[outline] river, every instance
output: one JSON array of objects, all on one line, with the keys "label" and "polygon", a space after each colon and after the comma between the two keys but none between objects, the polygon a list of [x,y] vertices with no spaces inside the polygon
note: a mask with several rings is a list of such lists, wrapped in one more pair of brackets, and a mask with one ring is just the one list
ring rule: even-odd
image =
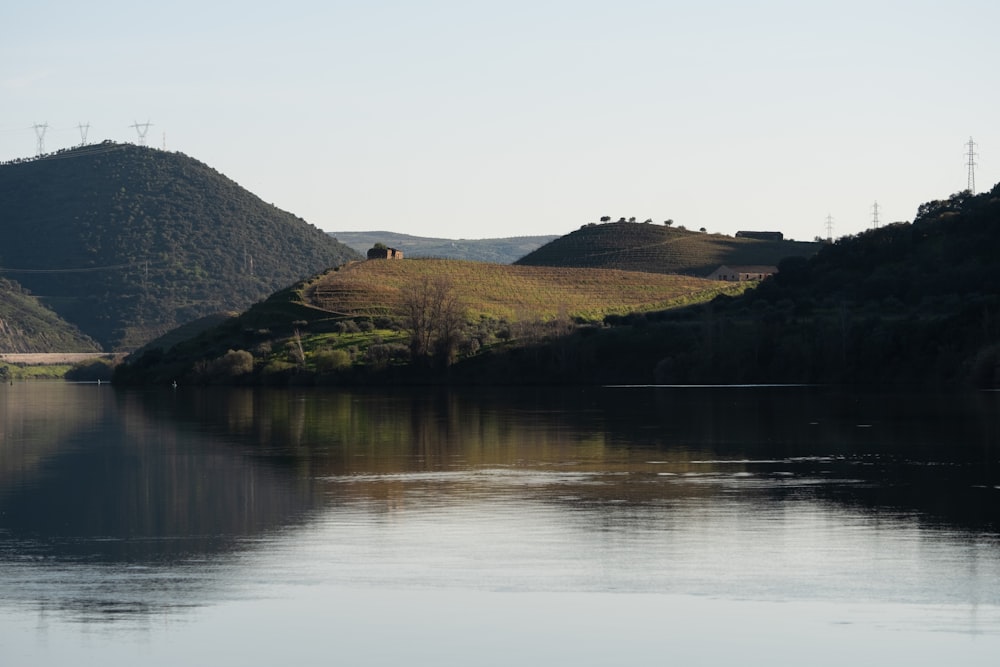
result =
[{"label": "river", "polygon": [[299,389],[116,389],[107,385],[31,382],[0,387],[0,655],[5,665],[472,665],[769,664],[774,665],[995,664],[1000,646],[1000,394],[845,390],[814,387],[644,387],[375,390]]}]

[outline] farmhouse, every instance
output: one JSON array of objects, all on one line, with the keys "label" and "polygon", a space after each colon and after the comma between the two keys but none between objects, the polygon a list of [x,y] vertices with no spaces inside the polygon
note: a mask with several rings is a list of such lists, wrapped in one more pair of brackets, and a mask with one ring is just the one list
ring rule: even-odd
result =
[{"label": "farmhouse", "polygon": [[777,268],[773,266],[730,266],[722,265],[706,277],[711,280],[738,281],[761,280],[778,272]]},{"label": "farmhouse", "polygon": [[367,259],[403,259],[403,252],[394,248],[377,245],[367,251]]},{"label": "farmhouse", "polygon": [[738,238],[746,238],[771,241],[779,241],[783,240],[783,233],[779,231],[738,231],[735,236]]}]

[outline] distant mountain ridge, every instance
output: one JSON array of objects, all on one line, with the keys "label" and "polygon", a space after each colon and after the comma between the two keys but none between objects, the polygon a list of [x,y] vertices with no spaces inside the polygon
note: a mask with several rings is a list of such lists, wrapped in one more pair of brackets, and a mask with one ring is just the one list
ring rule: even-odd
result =
[{"label": "distant mountain ridge", "polygon": [[16,282],[56,314],[106,350],[130,350],[179,325],[215,312],[239,310],[304,277],[359,257],[357,253],[301,219],[264,202],[222,174],[186,155],[132,145],[108,142],[63,151],[31,160],[17,160],[0,165],[0,276]]},{"label": "distant mountain ridge", "polygon": [[405,257],[420,258],[456,259],[503,264],[510,264],[545,244],[557,238],[557,235],[548,235],[477,239],[455,239],[424,237],[386,231],[363,231],[359,232],[330,232],[334,238],[363,254],[377,242],[403,251]]},{"label": "distant mountain ridge", "polygon": [[585,225],[578,230],[552,241],[515,262],[521,265],[591,268],[610,268],[658,273],[674,273],[705,277],[721,265],[737,266],[748,265],[777,265],[782,259],[793,256],[810,257],[822,247],[819,243],[732,237],[719,234],[689,231],[682,228],[648,223],[611,222]]}]

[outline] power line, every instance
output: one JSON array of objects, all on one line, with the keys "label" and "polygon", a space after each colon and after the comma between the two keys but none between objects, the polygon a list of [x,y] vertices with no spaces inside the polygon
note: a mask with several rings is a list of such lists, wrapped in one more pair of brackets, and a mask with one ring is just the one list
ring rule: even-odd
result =
[{"label": "power line", "polygon": [[828,241],[832,242],[833,238],[833,219],[832,215],[828,214],[826,218],[826,222],[825,224]]},{"label": "power line", "polygon": [[[66,268],[60,269],[26,269],[7,267],[0,267],[0,273],[19,273],[42,274],[73,273],[84,273],[134,268],[138,268],[137,263],[129,263],[125,264],[111,265],[93,267]],[[148,275],[149,267],[146,261],[145,271]]]},{"label": "power line", "polygon": [[879,205],[877,201],[875,201],[872,208],[873,214],[873,228],[878,229],[880,225],[879,218]]}]

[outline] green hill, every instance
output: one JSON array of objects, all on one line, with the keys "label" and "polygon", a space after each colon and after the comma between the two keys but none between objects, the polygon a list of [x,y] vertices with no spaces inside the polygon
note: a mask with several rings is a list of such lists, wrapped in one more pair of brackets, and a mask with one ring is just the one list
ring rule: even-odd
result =
[{"label": "green hill", "polygon": [[599,269],[515,266],[455,260],[403,260],[357,261],[322,273],[277,293],[234,318],[180,342],[180,335],[129,360],[119,371],[115,380],[123,383],[210,382],[357,381],[364,382],[428,380],[426,363],[441,364],[440,349],[447,336],[446,365],[495,349],[532,343],[563,335],[577,326],[599,327],[605,318],[705,302],[721,294],[741,293],[748,286],[686,276]]},{"label": "green hill", "polygon": [[612,222],[603,224],[588,224],[576,231],[552,241],[517,261],[519,265],[611,268],[658,273],[677,273],[705,277],[721,265],[777,265],[781,259],[792,256],[810,257],[820,248],[818,243],[740,238],[689,231],[680,228],[646,223]]},{"label": "green hill", "polygon": [[211,313],[241,309],[306,276],[357,257],[356,253],[306,222],[263,201],[213,169],[185,155],[131,145],[107,142],[0,165],[0,274],[18,282],[52,310],[108,350],[131,350],[179,325]]},{"label": "green hill", "polygon": [[361,232],[335,232],[331,233],[337,240],[351,247],[363,255],[378,242],[402,251],[407,258],[433,258],[467,260],[500,264],[510,264],[558,237],[554,235],[479,239],[452,239],[415,236],[387,231],[365,231]]}]

